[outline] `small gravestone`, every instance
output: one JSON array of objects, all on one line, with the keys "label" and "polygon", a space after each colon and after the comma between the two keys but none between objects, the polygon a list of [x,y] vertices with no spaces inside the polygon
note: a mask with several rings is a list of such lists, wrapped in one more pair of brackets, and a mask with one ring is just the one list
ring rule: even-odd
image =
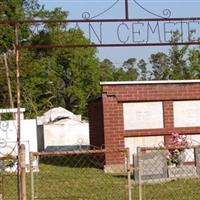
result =
[{"label": "small gravestone", "polygon": [[[166,155],[166,151],[149,151],[151,152],[146,152],[141,155],[140,160],[140,171],[141,179],[145,181],[151,181],[163,179],[166,179],[168,174],[167,173],[167,164]],[[135,175],[136,180],[140,179],[139,178],[139,176],[138,171]],[[139,159],[137,162],[139,167]]]}]

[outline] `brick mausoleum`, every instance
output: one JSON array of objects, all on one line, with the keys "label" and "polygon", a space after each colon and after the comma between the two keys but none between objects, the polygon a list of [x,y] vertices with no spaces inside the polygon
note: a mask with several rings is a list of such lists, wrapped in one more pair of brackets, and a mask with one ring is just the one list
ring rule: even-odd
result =
[{"label": "brick mausoleum", "polygon": [[[91,144],[99,147],[103,145],[107,149],[129,147],[132,155],[136,153],[138,146],[156,146],[162,143],[168,143],[171,133],[175,131],[181,134],[184,134],[194,141],[200,142],[200,80],[185,80],[181,81],[148,81],[114,82],[101,82],[102,92],[100,96],[93,99],[89,102],[90,134],[90,142]],[[119,164],[124,162],[122,156],[113,156],[106,155],[106,166]]]}]

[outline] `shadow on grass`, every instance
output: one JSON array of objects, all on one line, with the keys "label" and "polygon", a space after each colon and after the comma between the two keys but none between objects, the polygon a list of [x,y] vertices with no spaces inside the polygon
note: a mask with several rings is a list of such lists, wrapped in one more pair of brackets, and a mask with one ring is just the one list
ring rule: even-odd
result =
[{"label": "shadow on grass", "polygon": [[39,160],[39,164],[40,163],[57,166],[65,167],[82,168],[94,168],[103,169],[105,162],[105,157],[104,153],[99,154],[99,153],[97,154],[84,154],[76,155],[78,154],[68,155],[56,155],[40,156]]}]

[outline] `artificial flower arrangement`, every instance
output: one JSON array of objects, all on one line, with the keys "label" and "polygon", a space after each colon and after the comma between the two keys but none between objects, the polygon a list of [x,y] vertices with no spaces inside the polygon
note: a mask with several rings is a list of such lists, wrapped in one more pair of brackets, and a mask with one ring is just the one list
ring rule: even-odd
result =
[{"label": "artificial flower arrangement", "polygon": [[171,144],[169,150],[169,154],[167,156],[167,162],[168,166],[175,166],[177,167],[181,165],[185,160],[185,148],[186,148],[191,144],[189,140],[188,140],[186,135],[180,135],[179,133],[175,132],[174,131],[171,135]]},{"label": "artificial flower arrangement", "polygon": [[9,154],[7,154],[3,157],[5,158],[1,160],[0,163],[0,171],[4,171],[7,172],[12,171],[10,170],[16,166],[16,161],[17,160],[13,159],[13,156]]}]

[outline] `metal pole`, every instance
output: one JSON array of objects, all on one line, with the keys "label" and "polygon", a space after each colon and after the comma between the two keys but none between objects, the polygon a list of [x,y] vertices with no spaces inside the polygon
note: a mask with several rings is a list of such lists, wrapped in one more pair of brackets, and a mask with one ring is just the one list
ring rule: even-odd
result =
[{"label": "metal pole", "polygon": [[21,127],[20,126],[20,102],[20,75],[19,58],[19,46],[18,29],[18,25],[16,22],[15,27],[15,50],[16,68],[16,82],[17,100],[17,134],[17,143],[18,161],[17,171],[18,185],[18,200],[22,200],[21,193],[21,183],[20,178],[21,170],[20,166],[21,167],[19,155],[20,155],[21,138],[20,131]]},{"label": "metal pole", "polygon": [[3,174],[1,174],[2,178],[1,176],[2,186],[2,198],[3,200],[5,195],[4,188],[5,188],[4,183],[4,178]]},{"label": "metal pole", "polygon": [[34,175],[33,168],[33,164],[34,158],[33,160],[33,155],[30,151],[29,157],[30,155],[30,169],[31,183],[31,200],[34,200],[34,195],[35,197],[34,192]]},{"label": "metal pole", "polygon": [[128,0],[125,0],[125,19],[128,20],[129,19],[128,6]]},{"label": "metal pole", "polygon": [[142,167],[141,154],[141,150],[139,146],[137,149],[138,166],[138,171],[139,169],[138,174],[139,189],[139,200],[142,200]]},{"label": "metal pole", "polygon": [[20,129],[21,129],[20,124],[21,126],[20,121],[20,108],[21,104],[20,97],[20,75],[19,58],[19,47],[18,30],[18,24],[15,25],[15,29],[16,45],[15,49],[16,57],[16,83],[17,99],[17,140],[18,148],[20,149],[21,142],[20,138],[21,140]]},{"label": "metal pole", "polygon": [[20,148],[20,156],[19,154],[20,158],[19,157],[20,161],[20,176],[21,190],[20,190],[21,192],[20,197],[21,195],[21,200],[26,200],[26,170],[25,155],[25,146],[23,143]]},{"label": "metal pole", "polygon": [[128,200],[132,200],[132,191],[131,188],[132,190],[131,181],[131,177],[130,162],[130,155],[128,147],[127,150],[126,155],[127,161],[127,165],[128,179]]}]

